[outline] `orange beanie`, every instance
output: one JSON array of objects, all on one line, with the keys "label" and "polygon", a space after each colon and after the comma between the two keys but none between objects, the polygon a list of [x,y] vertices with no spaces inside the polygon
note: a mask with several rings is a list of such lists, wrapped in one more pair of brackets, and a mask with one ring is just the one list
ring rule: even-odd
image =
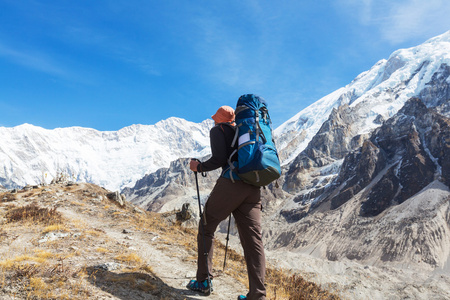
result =
[{"label": "orange beanie", "polygon": [[217,123],[220,123],[233,122],[235,118],[235,113],[233,108],[229,106],[221,106],[217,111],[211,118]]}]

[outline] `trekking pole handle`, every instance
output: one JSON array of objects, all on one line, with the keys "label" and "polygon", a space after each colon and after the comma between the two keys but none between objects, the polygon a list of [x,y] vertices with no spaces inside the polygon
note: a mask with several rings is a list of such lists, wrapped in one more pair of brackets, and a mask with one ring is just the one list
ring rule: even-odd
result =
[{"label": "trekking pole handle", "polygon": [[[196,158],[191,158],[191,160],[196,161],[200,163],[202,162],[198,159]],[[206,175],[207,177],[206,172],[200,172],[202,176],[202,177],[206,177]],[[197,171],[194,171],[194,173],[197,173]]]}]

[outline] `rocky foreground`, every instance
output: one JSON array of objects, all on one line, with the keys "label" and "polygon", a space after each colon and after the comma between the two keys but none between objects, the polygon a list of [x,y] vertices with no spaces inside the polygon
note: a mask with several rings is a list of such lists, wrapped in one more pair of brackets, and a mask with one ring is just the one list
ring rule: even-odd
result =
[{"label": "rocky foreground", "polygon": [[[196,231],[181,224],[175,212],[163,214],[148,213],[126,202],[119,195],[92,184],[57,183],[44,187],[39,186],[29,187],[20,190],[0,192],[0,299],[16,299],[204,299],[204,297],[187,290],[184,286],[195,276],[196,264]],[[214,292],[208,299],[233,299],[247,291],[245,265],[241,256],[233,250],[228,251],[227,268],[222,272],[224,246],[217,245],[214,266],[216,273],[214,280]],[[284,273],[270,267],[267,276],[269,299],[340,299],[312,282],[305,281],[301,276]]]}]

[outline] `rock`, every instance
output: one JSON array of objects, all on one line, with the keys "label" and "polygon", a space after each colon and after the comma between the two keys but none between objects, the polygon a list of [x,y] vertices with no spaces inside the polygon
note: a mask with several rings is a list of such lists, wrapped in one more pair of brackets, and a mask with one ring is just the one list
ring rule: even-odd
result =
[{"label": "rock", "polygon": [[445,138],[450,136],[450,120],[426,107],[420,99],[412,98],[406,102],[405,106],[393,117],[389,119],[379,128],[375,130],[369,140],[365,141],[360,149],[349,154],[345,158],[339,174],[327,191],[323,194],[321,203],[329,201],[332,210],[340,207],[362,190],[372,185],[367,191],[365,198],[361,205],[361,215],[368,217],[375,216],[385,211],[388,207],[402,203],[417,193],[437,178],[448,185],[450,181],[447,167],[450,163],[448,152],[450,152]]},{"label": "rock", "polygon": [[[127,196],[128,202],[138,205],[148,211],[158,212],[165,204],[175,199],[179,199],[190,195],[191,187],[195,187],[195,175],[189,168],[189,163],[190,159],[185,158],[181,158],[171,162],[169,168],[162,168],[153,173],[149,174],[138,180],[133,188],[125,188],[122,192]],[[217,179],[220,175],[220,170],[215,170],[208,173],[207,177],[200,177],[198,181],[200,192],[203,194],[211,191]],[[207,160],[210,155],[201,158],[201,162]]]},{"label": "rock", "polygon": [[310,182],[311,177],[315,177],[314,173],[316,169],[330,164],[345,157],[347,153],[360,147],[363,139],[354,138],[358,130],[353,124],[355,124],[356,118],[352,108],[345,104],[336,109],[333,109],[327,121],[323,123],[318,133],[312,139],[308,145],[302,153],[296,157],[285,173],[286,177],[283,189],[288,192],[292,193],[296,193],[306,189],[310,189],[315,186],[315,182]]},{"label": "rock", "polygon": [[182,209],[181,211],[176,213],[177,220],[183,222],[191,219],[194,214],[190,206],[190,203],[185,203],[182,205]]},{"label": "rock", "polygon": [[65,238],[65,237],[69,236],[69,233],[57,232],[50,232],[46,234],[45,234],[43,238],[42,238],[38,241],[39,245],[41,243],[52,241],[54,241],[61,238]]},{"label": "rock", "polygon": [[134,207],[133,210],[134,213],[144,214],[146,212],[138,207]]},{"label": "rock", "polygon": [[109,262],[95,266],[92,268],[100,270],[109,271],[117,270],[117,269],[121,268],[121,265],[117,263],[113,262]]},{"label": "rock", "polygon": [[119,191],[115,191],[117,192],[109,193],[106,196],[111,200],[117,202],[120,206],[124,206],[125,205],[124,200],[125,200],[125,196],[120,194]]}]

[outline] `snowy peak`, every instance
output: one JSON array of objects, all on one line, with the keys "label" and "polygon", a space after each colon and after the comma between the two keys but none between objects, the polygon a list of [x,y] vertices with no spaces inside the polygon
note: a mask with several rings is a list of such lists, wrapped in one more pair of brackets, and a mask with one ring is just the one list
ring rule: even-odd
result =
[{"label": "snowy peak", "polygon": [[180,157],[201,157],[210,153],[209,142],[209,130],[212,126],[212,121],[205,121],[199,125],[179,118],[171,118],[152,125],[134,125],[123,128],[117,131],[98,131],[94,129],[78,127],[60,128],[49,130],[36,126],[25,124],[12,128],[0,128],[0,135],[2,139],[0,146],[0,183],[7,187],[13,187],[44,182],[49,182],[58,174],[62,173],[74,180],[95,183],[112,190],[117,190],[134,183],[148,173],[153,172],[160,168],[169,166],[170,162]]},{"label": "snowy peak", "polygon": [[386,93],[389,89],[393,89],[399,87],[399,83],[405,83],[404,90],[399,89],[400,93],[399,97],[405,98],[400,108],[406,100],[422,91],[431,80],[433,75],[440,71],[443,65],[450,66],[450,31],[442,35],[431,39],[418,46],[406,49],[400,49],[392,53],[388,60],[381,60],[368,71],[361,74],[345,88],[351,91],[352,98],[348,99],[350,105],[357,105],[360,101],[364,101],[367,93],[372,96],[381,93]]},{"label": "snowy peak", "polygon": [[[448,227],[450,212],[450,119],[429,108],[419,98],[410,98],[398,112],[373,131],[370,137],[364,140],[361,147],[354,151],[348,152],[337,170],[337,177],[328,181],[324,187],[317,183],[331,166],[296,169],[302,184],[307,186],[307,172],[313,174],[309,180],[314,181],[315,188],[303,194],[299,193],[291,201],[287,201],[278,213],[288,224],[277,230],[272,228],[266,239],[270,248],[291,247],[299,251],[332,260],[350,259],[359,261],[369,265],[378,265],[419,266],[423,268],[443,268],[448,262],[450,234]],[[334,114],[345,111],[342,105]],[[337,119],[330,117],[329,121]]]},{"label": "snowy peak", "polygon": [[[449,31],[418,46],[407,49],[396,50],[387,60],[380,60],[369,70],[360,74],[348,85],[322,98],[313,104],[301,111],[276,129],[277,144],[284,164],[288,164],[303,151],[327,119],[333,109],[346,104],[350,106],[358,116],[359,120],[356,126],[360,129],[358,134],[367,134],[380,125],[380,119],[385,120],[393,116],[404,104],[410,97],[420,97],[428,107],[438,107],[449,99],[450,49],[450,31]],[[444,108],[441,112],[445,114],[450,111],[448,108]],[[437,85],[439,90],[435,91]]]}]

